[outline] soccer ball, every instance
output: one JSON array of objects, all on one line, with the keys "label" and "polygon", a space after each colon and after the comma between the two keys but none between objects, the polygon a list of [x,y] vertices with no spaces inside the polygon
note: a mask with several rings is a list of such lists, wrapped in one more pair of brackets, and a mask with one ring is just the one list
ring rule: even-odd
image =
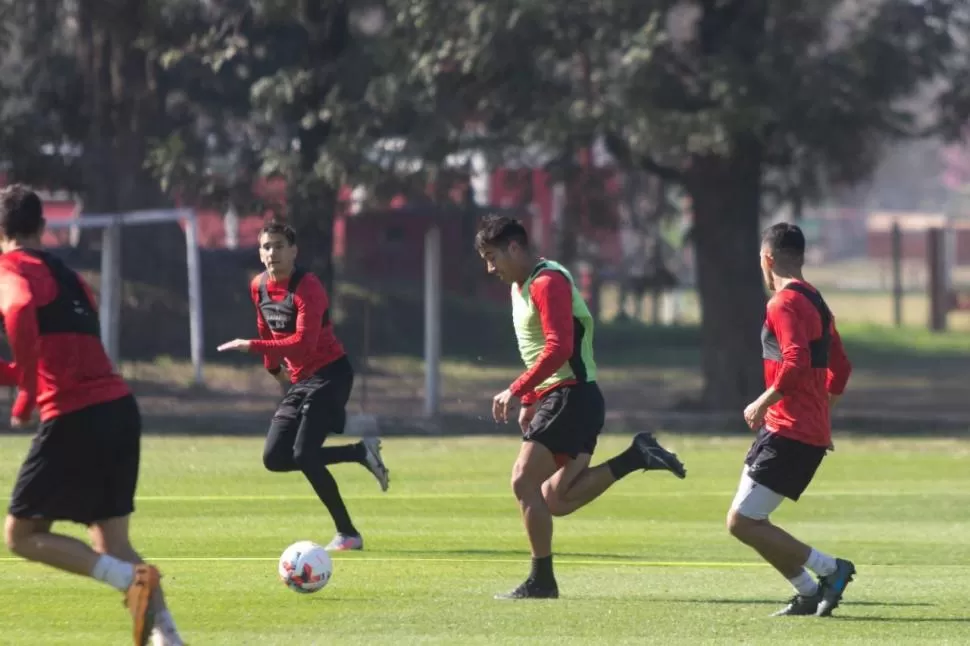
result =
[{"label": "soccer ball", "polygon": [[317,544],[310,541],[299,541],[287,547],[280,557],[278,565],[278,573],[281,580],[291,589],[300,593],[312,593],[318,591],[327,585],[331,577],[333,567],[331,558],[324,548]]}]

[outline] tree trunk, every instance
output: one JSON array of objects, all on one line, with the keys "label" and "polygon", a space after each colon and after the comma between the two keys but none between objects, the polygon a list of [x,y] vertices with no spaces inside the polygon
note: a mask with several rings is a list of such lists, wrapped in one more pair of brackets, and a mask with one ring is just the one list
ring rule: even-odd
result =
[{"label": "tree trunk", "polygon": [[759,206],[761,189],[762,151],[761,144],[750,138],[737,138],[729,156],[695,156],[685,175],[685,185],[692,199],[698,288],[702,312],[702,341],[704,382],[703,403],[710,410],[741,412],[764,388],[759,331],[764,320],[766,297],[759,266],[760,232]]},{"label": "tree trunk", "polygon": [[298,237],[299,261],[304,267],[313,271],[324,284],[332,299],[334,279],[332,256],[333,250],[333,230],[338,192],[321,179],[311,177],[301,181],[292,181],[288,197],[288,207],[290,223],[296,228]]}]

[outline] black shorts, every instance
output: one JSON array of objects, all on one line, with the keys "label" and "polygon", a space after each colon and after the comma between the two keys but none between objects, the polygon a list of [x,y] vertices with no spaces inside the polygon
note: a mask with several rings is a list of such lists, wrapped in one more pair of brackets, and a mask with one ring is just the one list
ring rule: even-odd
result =
[{"label": "black shorts", "polygon": [[325,366],[309,377],[291,385],[281,401],[272,419],[264,449],[264,465],[272,471],[284,471],[297,468],[300,455],[318,449],[329,435],[343,434],[346,422],[346,409],[353,387],[354,373],[349,359],[345,356]]},{"label": "black shorts", "polygon": [[827,448],[810,445],[772,433],[763,428],[758,433],[745,458],[749,476],[755,482],[796,502],[807,488],[826,454]]},{"label": "black shorts", "polygon": [[575,458],[581,453],[593,454],[596,446],[598,437],[605,424],[605,401],[598,386],[594,381],[581,384],[562,386],[551,391],[542,396],[537,403],[536,412],[523,439],[541,444],[550,450],[554,455]]},{"label": "black shorts", "polygon": [[129,395],[119,399],[94,405],[47,420],[41,424],[19,473],[11,497],[9,512],[14,517],[23,519],[66,520],[88,525],[113,518],[126,516],[134,512],[134,498],[138,479],[140,455],[141,417],[135,398]]}]

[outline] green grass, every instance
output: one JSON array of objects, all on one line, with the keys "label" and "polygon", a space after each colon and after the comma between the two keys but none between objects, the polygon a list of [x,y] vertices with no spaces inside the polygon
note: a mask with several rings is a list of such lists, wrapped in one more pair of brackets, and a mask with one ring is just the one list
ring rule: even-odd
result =
[{"label": "green grass", "polygon": [[[525,540],[506,481],[519,442],[509,438],[385,440],[385,454],[393,476],[391,491],[383,496],[370,476],[357,466],[337,466],[336,475],[369,548],[363,553],[336,556],[334,577],[328,588],[310,597],[291,593],[275,577],[276,558],[287,544],[300,539],[329,540],[333,526],[299,475],[263,472],[259,439],[146,438],[134,539],[144,554],[162,566],[171,607],[188,642],[195,645],[352,644],[641,644],[783,644],[965,643],[969,621],[965,601],[970,595],[970,476],[966,468],[970,443],[952,440],[840,440],[802,503],[782,505],[776,520],[822,550],[853,558],[860,571],[835,619],[768,619],[791,592],[786,582],[725,533],[723,523],[748,439],[661,438],[679,450],[690,472],[686,482],[661,474],[633,474],[586,509],[556,522],[557,571],[563,598],[555,602],[497,602],[490,595],[518,584],[528,565]],[[0,563],[0,645],[129,644],[127,620],[118,595],[98,584],[4,556]],[[28,441],[22,437],[0,439],[0,485],[9,488]],[[624,437],[604,436],[598,454],[605,457],[624,447]]]}]

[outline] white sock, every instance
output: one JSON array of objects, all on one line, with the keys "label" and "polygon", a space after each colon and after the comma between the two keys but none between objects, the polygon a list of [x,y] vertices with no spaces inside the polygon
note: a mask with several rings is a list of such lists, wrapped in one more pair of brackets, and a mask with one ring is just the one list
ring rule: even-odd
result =
[{"label": "white sock", "polygon": [[805,566],[820,576],[827,576],[834,573],[837,569],[836,558],[812,549]]},{"label": "white sock", "polygon": [[164,632],[171,633],[177,633],[177,629],[175,625],[174,620],[169,610],[167,608],[156,613],[154,626]]},{"label": "white sock", "polygon": [[811,596],[816,594],[818,590],[818,583],[814,578],[807,570],[803,569],[799,575],[789,580],[792,585],[800,596]]},{"label": "white sock", "polygon": [[100,581],[107,583],[119,590],[125,592],[131,585],[134,578],[134,566],[130,563],[120,560],[108,555],[101,555],[92,572],[92,577]]}]

